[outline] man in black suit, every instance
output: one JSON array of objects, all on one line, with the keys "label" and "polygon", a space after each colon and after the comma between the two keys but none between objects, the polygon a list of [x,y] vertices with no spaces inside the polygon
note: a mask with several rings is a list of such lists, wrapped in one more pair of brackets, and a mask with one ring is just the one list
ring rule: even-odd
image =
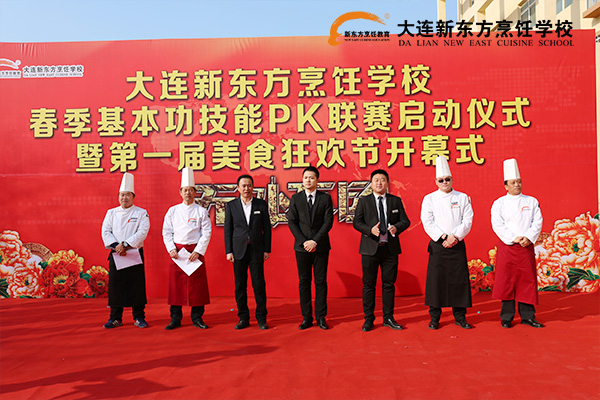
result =
[{"label": "man in black suit", "polygon": [[264,276],[264,261],[268,259],[271,248],[271,224],[267,204],[263,199],[253,198],[253,178],[249,175],[242,175],[236,180],[240,197],[227,203],[225,209],[225,221],[224,230],[225,248],[227,260],[233,263],[235,282],[235,294],[238,310],[239,322],[235,325],[235,329],[243,329],[249,326],[250,315],[247,303],[247,291],[248,269],[249,269],[256,302],[256,318],[260,329],[267,330],[266,288]]},{"label": "man in black suit", "polygon": [[379,268],[381,266],[383,314],[383,326],[400,330],[404,328],[395,321],[393,314],[394,310],[395,284],[397,276],[398,264],[398,255],[401,251],[398,235],[410,226],[410,222],[405,212],[403,204],[399,197],[387,193],[389,182],[389,174],[384,170],[379,169],[372,172],[371,177],[371,187],[373,194],[359,198],[353,224],[354,228],[362,233],[359,252],[362,256],[363,282],[363,308],[365,316],[365,322],[362,327],[362,331],[370,331],[374,328],[375,288]]},{"label": "man in black suit", "polygon": [[303,320],[299,327],[300,331],[313,325],[313,320],[311,302],[311,277],[314,267],[315,291],[315,316],[318,326],[322,329],[329,329],[325,317],[327,313],[327,270],[330,245],[328,233],[331,229],[333,224],[333,209],[332,200],[329,194],[316,190],[319,176],[319,172],[315,167],[309,166],[303,172],[303,190],[292,196],[287,216],[289,227],[295,239],[294,247],[299,275],[299,290],[301,310],[303,316]]}]

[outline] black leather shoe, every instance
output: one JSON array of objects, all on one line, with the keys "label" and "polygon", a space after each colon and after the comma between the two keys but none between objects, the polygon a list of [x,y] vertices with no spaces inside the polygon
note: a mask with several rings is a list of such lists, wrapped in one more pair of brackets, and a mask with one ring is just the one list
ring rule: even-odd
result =
[{"label": "black leather shoe", "polygon": [[312,326],[313,324],[312,320],[304,319],[300,325],[299,324],[299,329],[302,330],[306,329]]},{"label": "black leather shoe", "polygon": [[245,320],[241,319],[235,326],[234,329],[239,330],[249,327],[250,323],[249,324],[249,320]]},{"label": "black leather shoe", "polygon": [[317,323],[318,327],[324,330],[330,329],[327,323],[325,318],[321,318],[317,320]]},{"label": "black leather shoe", "polygon": [[461,328],[466,329],[472,329],[472,325],[470,324],[465,320],[460,320],[462,321],[455,321],[455,325],[459,325]]},{"label": "black leather shoe", "polygon": [[439,328],[439,322],[435,321],[431,321],[428,326],[429,329],[436,330]]},{"label": "black leather shoe", "polygon": [[363,325],[361,329],[365,332],[371,331],[374,327],[374,325],[373,321],[370,320],[366,320]]},{"label": "black leather shoe", "polygon": [[385,319],[384,318],[383,326],[389,327],[396,330],[400,330],[405,329],[401,326],[403,325],[398,324],[393,317]]},{"label": "black leather shoe", "polygon": [[258,325],[261,330],[265,330],[269,329],[269,327],[266,321],[260,321],[259,320]]},{"label": "black leather shoe", "polygon": [[501,327],[506,328],[511,328],[512,326],[512,325],[511,321],[503,321],[505,320],[501,321]]},{"label": "black leather shoe", "polygon": [[522,320],[521,323],[527,325],[537,328],[543,328],[544,326],[543,324],[539,322],[534,319],[525,319],[527,320]]},{"label": "black leather shoe", "polygon": [[208,327],[201,318],[199,318],[193,322],[193,326],[202,329],[208,329]]},{"label": "black leather shoe", "polygon": [[165,327],[165,330],[172,330],[176,328],[181,326],[181,322],[180,320],[176,320],[172,319],[169,324]]}]

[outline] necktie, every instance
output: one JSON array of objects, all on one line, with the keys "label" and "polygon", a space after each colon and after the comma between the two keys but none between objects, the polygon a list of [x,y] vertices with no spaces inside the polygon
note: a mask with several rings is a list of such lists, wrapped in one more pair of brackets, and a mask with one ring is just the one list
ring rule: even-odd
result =
[{"label": "necktie", "polygon": [[310,218],[312,219],[313,204],[312,195],[311,193],[308,197],[308,203]]},{"label": "necktie", "polygon": [[380,233],[382,235],[381,231],[382,232],[386,232],[387,228],[385,213],[383,205],[383,196],[379,196],[379,206],[378,204],[379,210],[379,219],[380,223],[379,227]]}]

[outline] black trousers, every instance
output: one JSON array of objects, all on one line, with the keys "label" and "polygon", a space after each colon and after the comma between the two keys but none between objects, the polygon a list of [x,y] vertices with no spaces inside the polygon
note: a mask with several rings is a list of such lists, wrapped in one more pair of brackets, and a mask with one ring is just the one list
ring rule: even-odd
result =
[{"label": "black trousers", "polygon": [[398,256],[390,252],[388,245],[381,245],[374,256],[362,255],[363,285],[363,308],[365,320],[374,321],[375,298],[376,290],[376,284],[379,268],[381,268],[382,292],[383,314],[383,319],[393,318],[395,295],[395,283],[397,278],[398,264]]},{"label": "black trousers", "polygon": [[[110,318],[122,321],[124,307],[120,307],[110,306]],[[145,319],[145,305],[140,305],[142,306],[132,307],[132,313],[134,320],[141,319]]]},{"label": "black trousers", "polygon": [[[500,315],[502,321],[512,321],[515,315],[515,300],[511,300],[505,301],[503,299]],[[535,309],[534,305],[525,303],[518,302],[518,308],[519,314],[522,320],[533,319],[535,318]]]},{"label": "black trousers", "polygon": [[233,266],[235,282],[235,296],[240,320],[249,320],[250,315],[247,300],[247,292],[248,270],[249,268],[256,306],[256,319],[260,322],[266,322],[267,311],[266,306],[266,287],[264,275],[264,262],[263,253],[258,254],[254,254],[249,244],[243,258],[239,260],[234,260]]},{"label": "black trousers", "polygon": [[[182,306],[174,305],[170,305],[170,315],[172,320],[181,321],[183,317]],[[197,319],[201,319],[205,311],[205,306],[195,306],[191,308],[191,318],[194,323]]]},{"label": "black trousers", "polygon": [[[466,311],[467,311],[466,307],[452,307],[453,314],[456,321],[466,321]],[[432,321],[439,322],[442,312],[442,308],[430,306],[429,311]]]},{"label": "black trousers", "polygon": [[299,291],[301,311],[304,319],[312,321],[311,290],[312,284],[312,276],[314,271],[315,291],[315,319],[324,318],[327,314],[327,276],[328,258],[329,252],[319,253],[308,253],[296,251],[296,257],[299,279]]}]

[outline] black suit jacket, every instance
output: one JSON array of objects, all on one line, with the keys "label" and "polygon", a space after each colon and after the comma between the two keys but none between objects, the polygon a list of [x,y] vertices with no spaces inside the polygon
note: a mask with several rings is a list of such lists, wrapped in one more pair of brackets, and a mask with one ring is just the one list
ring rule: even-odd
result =
[{"label": "black suit jacket", "polygon": [[224,228],[225,250],[227,254],[233,253],[235,259],[242,259],[247,249],[249,239],[256,258],[263,259],[263,253],[271,253],[271,224],[267,204],[263,199],[253,198],[252,203],[250,220],[250,224],[248,224],[242,207],[241,200],[238,198],[228,202],[225,207],[225,223]]},{"label": "black suit jacket", "polygon": [[288,225],[295,239],[294,250],[300,252],[306,252],[302,244],[308,240],[313,240],[317,243],[316,252],[320,253],[329,251],[331,247],[328,234],[333,225],[333,208],[331,196],[324,192],[317,190],[314,201],[312,219],[312,224],[310,217],[307,198],[305,189],[293,195],[291,199],[287,215],[288,221]]},{"label": "black suit jacket", "polygon": [[[379,222],[377,207],[377,201],[374,195],[360,197],[359,199],[353,223],[354,228],[362,233],[359,251],[360,254],[367,255],[375,255],[378,248],[379,238],[371,233],[371,229]],[[410,226],[410,221],[407,216],[402,202],[400,197],[389,194],[386,195],[386,204],[387,210],[386,221],[390,224],[395,226],[397,231],[394,237],[388,232],[388,245],[392,254],[401,254],[401,249],[398,235]],[[388,227],[379,227],[383,231]]]}]

